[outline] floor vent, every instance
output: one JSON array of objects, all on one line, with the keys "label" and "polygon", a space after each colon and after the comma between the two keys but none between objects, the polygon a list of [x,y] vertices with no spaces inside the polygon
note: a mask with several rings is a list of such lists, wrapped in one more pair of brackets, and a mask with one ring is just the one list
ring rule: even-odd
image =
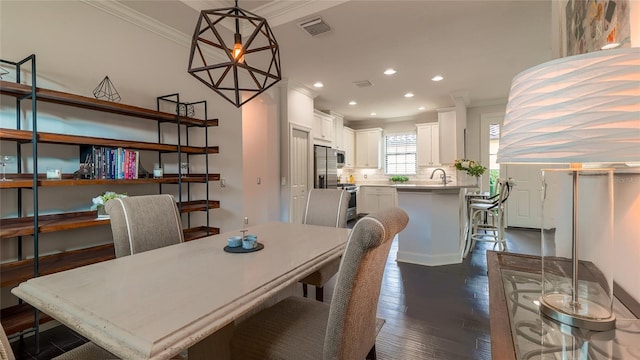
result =
[{"label": "floor vent", "polygon": [[324,22],[321,18],[312,18],[314,19],[307,20],[298,24],[299,27],[306,31],[309,35],[314,36],[321,35],[319,34],[325,33],[331,30],[328,24]]},{"label": "floor vent", "polygon": [[373,84],[368,80],[362,80],[358,81],[355,81],[353,82],[356,86],[360,88],[373,86]]}]

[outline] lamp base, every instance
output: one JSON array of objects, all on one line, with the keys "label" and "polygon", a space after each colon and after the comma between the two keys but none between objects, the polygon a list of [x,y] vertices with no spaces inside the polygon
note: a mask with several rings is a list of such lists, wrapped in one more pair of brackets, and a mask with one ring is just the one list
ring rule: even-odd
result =
[{"label": "lamp base", "polygon": [[584,298],[580,298],[580,310],[578,311],[571,305],[572,299],[570,295],[553,293],[544,295],[540,297],[540,309],[541,313],[552,319],[571,326],[583,329],[597,331],[605,331],[615,329],[615,315],[610,313],[607,309],[596,303]]}]

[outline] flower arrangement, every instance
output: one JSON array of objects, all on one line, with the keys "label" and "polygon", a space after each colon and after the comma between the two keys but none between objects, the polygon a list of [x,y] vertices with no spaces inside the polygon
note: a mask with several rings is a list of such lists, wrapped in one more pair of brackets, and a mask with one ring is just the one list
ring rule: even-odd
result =
[{"label": "flower arrangement", "polygon": [[454,165],[457,170],[464,171],[468,174],[472,176],[478,177],[485,173],[486,167],[482,166],[479,162],[472,161],[474,160],[460,159],[462,160],[455,160]]},{"label": "flower arrangement", "polygon": [[120,194],[110,191],[108,191],[92,199],[92,209],[96,209],[99,207],[104,206],[104,204],[108,201],[112,199],[119,198],[123,198],[128,196],[126,193]]}]

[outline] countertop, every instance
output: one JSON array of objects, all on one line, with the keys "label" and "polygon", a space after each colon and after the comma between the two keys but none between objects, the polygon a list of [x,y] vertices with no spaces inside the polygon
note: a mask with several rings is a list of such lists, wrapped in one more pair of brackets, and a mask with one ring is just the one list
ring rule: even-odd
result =
[{"label": "countertop", "polygon": [[430,183],[413,183],[405,184],[383,183],[361,183],[357,186],[364,187],[391,187],[395,188],[399,191],[423,191],[446,190],[458,190],[462,188],[471,188],[478,187],[475,185],[463,185],[451,183],[443,185],[439,182],[434,182]]}]

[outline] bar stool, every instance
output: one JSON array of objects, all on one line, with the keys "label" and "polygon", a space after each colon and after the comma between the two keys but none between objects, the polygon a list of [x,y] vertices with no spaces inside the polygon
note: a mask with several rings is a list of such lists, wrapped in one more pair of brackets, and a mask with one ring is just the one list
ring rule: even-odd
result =
[{"label": "bar stool", "polygon": [[512,187],[514,183],[512,179],[501,179],[498,181],[499,187],[499,193],[491,198],[485,199],[471,199],[469,206],[469,222],[470,230],[467,235],[467,247],[465,250],[465,256],[473,250],[476,241],[485,241],[494,242],[494,248],[497,246],[500,251],[507,250],[507,245],[504,236],[504,208]]}]

